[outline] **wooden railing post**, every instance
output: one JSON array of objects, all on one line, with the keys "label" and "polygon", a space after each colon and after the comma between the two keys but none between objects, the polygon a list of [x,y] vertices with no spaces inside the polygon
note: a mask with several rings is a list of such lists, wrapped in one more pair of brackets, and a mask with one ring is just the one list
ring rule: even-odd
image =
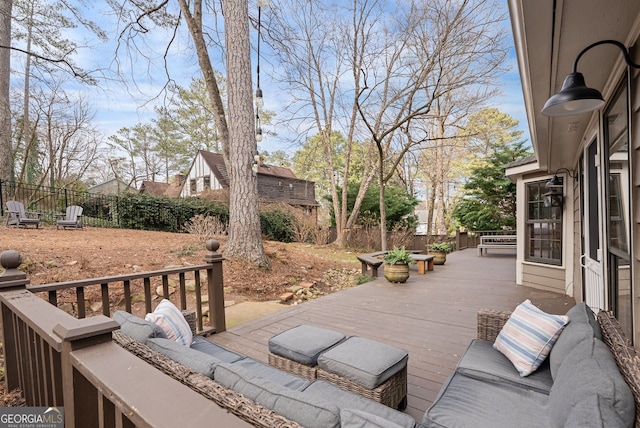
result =
[{"label": "wooden railing post", "polygon": [[224,303],[224,287],[222,263],[223,259],[222,255],[217,252],[219,245],[218,241],[211,239],[206,241],[206,247],[208,252],[203,260],[211,266],[207,269],[207,273],[209,316],[209,325],[215,328],[215,333],[226,331],[225,306]]},{"label": "wooden railing post", "polygon": [[64,386],[63,392],[65,413],[65,428],[73,428],[96,427],[101,426],[99,409],[100,399],[98,390],[74,368],[71,353],[76,350],[112,341],[112,331],[120,328],[119,324],[114,320],[103,315],[80,319],[72,319],[54,327],[53,332],[63,341],[61,357],[62,365],[62,382]]},{"label": "wooden railing post", "polygon": [[[5,308],[4,305],[0,305],[0,315],[2,320],[3,332],[2,344],[4,352],[4,368],[7,392],[20,387],[18,360],[14,323],[10,311]],[[20,254],[13,250],[6,250],[0,254],[0,264],[5,270],[0,276],[0,292],[26,289],[26,285],[30,282],[27,278],[26,274],[17,269],[22,262],[22,258]]]}]

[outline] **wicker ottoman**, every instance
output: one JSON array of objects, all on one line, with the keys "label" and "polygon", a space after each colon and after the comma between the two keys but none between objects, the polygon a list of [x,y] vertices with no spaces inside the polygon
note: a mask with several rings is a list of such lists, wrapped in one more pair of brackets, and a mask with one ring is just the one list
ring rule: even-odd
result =
[{"label": "wicker ottoman", "polygon": [[274,336],[269,339],[269,364],[272,366],[304,378],[311,380],[316,380],[316,368],[318,356],[324,351],[344,340],[345,335],[341,333],[318,327],[306,325],[300,325]]},{"label": "wicker ottoman", "polygon": [[391,407],[404,410],[407,404],[407,369],[408,353],[401,349],[368,339],[357,337],[351,337],[343,342],[323,353],[318,358],[318,364],[317,377],[328,381],[340,387]]}]

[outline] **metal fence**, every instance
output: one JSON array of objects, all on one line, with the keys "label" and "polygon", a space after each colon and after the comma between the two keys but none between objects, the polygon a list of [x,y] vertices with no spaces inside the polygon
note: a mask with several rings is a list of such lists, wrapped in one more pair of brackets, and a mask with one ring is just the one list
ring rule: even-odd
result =
[{"label": "metal fence", "polygon": [[55,214],[63,214],[68,206],[77,205],[83,207],[83,223],[90,226],[109,227],[121,227],[117,213],[121,198],[116,195],[91,194],[85,191],[76,191],[71,189],[36,185],[19,183],[8,181],[0,181],[0,213],[4,219],[6,212],[6,202],[13,200],[23,203],[26,211],[34,211],[40,213],[41,222],[55,224]]}]

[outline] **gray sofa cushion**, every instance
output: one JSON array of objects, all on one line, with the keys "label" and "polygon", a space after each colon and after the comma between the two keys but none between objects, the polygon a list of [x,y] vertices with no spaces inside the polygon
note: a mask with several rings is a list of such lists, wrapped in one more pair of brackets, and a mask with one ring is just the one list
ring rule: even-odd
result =
[{"label": "gray sofa cushion", "polygon": [[311,382],[307,380],[283,371],[247,357],[231,364],[230,370],[235,370],[247,379],[260,378],[264,379],[292,390],[301,391],[305,389]]},{"label": "gray sofa cushion", "polygon": [[215,380],[222,385],[235,391],[277,413],[308,428],[337,428],[340,424],[339,408],[329,400],[333,401],[333,397],[315,397],[311,400],[300,391],[291,389],[269,380],[255,375],[250,368],[234,363],[224,363],[217,367],[215,374]]},{"label": "gray sofa cushion", "polygon": [[159,353],[190,368],[195,371],[213,379],[216,367],[224,361],[199,351],[187,347],[171,339],[159,338],[149,338],[147,341],[147,346]]},{"label": "gray sofa cushion", "polygon": [[494,349],[490,341],[474,339],[470,344],[458,363],[457,370],[462,373],[468,376],[491,381],[502,382],[508,382],[516,386],[524,388],[529,388],[540,393],[549,394],[553,381],[551,377],[551,373],[547,362],[530,375],[522,378],[509,359],[505,357],[502,353]]},{"label": "gray sofa cushion", "polygon": [[148,321],[124,311],[116,311],[113,315],[113,319],[120,324],[122,333],[132,338],[141,343],[146,343],[147,339],[152,338],[166,338],[166,335],[162,329],[157,325],[149,321]]},{"label": "gray sofa cushion", "polygon": [[582,428],[586,427],[595,428],[622,428],[626,426],[614,409],[610,400],[599,395],[592,395],[579,402],[571,411],[563,428]]},{"label": "gray sofa cushion", "polygon": [[270,352],[308,366],[315,366],[320,353],[330,348],[345,339],[345,334],[322,328],[308,325],[299,325],[274,336],[269,339],[268,343]]},{"label": "gray sofa cushion", "polygon": [[[324,380],[317,380],[307,387],[303,393],[304,397],[314,403],[317,400],[326,400],[329,396],[331,401],[337,405],[342,410],[359,411],[374,415],[382,419],[405,428],[413,428],[415,425],[415,420],[410,416],[379,403],[338,387]],[[353,422],[355,415],[347,415],[350,419]]]},{"label": "gray sofa cushion", "polygon": [[605,344],[594,338],[580,342],[564,360],[559,369],[549,396],[550,403],[549,408],[551,426],[562,427],[568,419],[572,409],[588,397],[598,395],[608,398],[614,411],[627,426],[634,426],[635,404],[631,391],[619,372],[612,354]]},{"label": "gray sofa cushion", "polygon": [[370,389],[377,387],[406,366],[408,358],[408,353],[401,349],[368,339],[357,337],[352,337],[318,356],[318,367],[358,383]]},{"label": "gray sofa cushion", "polygon": [[573,350],[580,342],[586,339],[591,339],[595,337],[601,340],[602,336],[600,328],[590,308],[582,301],[569,310],[567,314],[570,320],[558,338],[550,353],[549,358],[551,374],[555,381],[557,372],[562,362]]},{"label": "gray sofa cushion", "polygon": [[352,409],[345,409],[340,411],[340,416],[341,428],[402,428],[402,426],[382,418],[376,415],[361,411]]},{"label": "gray sofa cushion", "polygon": [[223,362],[230,363],[237,361],[245,357],[244,356],[231,351],[225,348],[208,341],[202,337],[196,336],[193,340],[190,347],[195,350],[202,352],[214,357]]},{"label": "gray sofa cushion", "polygon": [[432,428],[504,427],[535,428],[549,426],[548,403],[550,397],[544,394],[507,384],[501,384],[469,377],[459,372],[454,372],[452,376],[446,381],[435,401],[425,414],[422,420],[422,426]]}]

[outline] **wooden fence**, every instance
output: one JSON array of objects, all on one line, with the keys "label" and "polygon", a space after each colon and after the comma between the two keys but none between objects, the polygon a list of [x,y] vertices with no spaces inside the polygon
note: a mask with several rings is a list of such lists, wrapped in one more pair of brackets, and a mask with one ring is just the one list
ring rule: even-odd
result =
[{"label": "wooden fence", "polygon": [[[206,332],[225,330],[222,272],[222,256],[216,252],[218,245],[216,241],[207,241],[206,265],[192,266],[182,272],[171,270],[151,272],[117,279],[113,277],[67,283],[63,286],[53,285],[30,287],[26,275],[17,269],[21,262],[21,256],[15,251],[5,251],[0,256],[0,264],[5,270],[0,276],[0,313],[2,321],[6,387],[9,391],[18,388],[23,392],[27,406],[64,407],[65,427],[197,427],[210,425],[213,421],[221,426],[235,427],[248,425],[186,386],[162,373],[114,343],[111,332],[120,326],[108,316],[110,305],[108,299],[109,284],[130,281],[160,276],[162,283],[166,283],[165,277],[177,273],[180,277],[181,291],[185,282],[181,274],[206,270],[209,300],[210,322],[204,327],[202,310],[198,312],[200,330]],[[68,287],[76,290],[78,313],[84,304],[84,292],[77,291],[97,284],[102,291],[103,314],[86,318],[77,318],[61,310],[53,304],[59,291]],[[35,295],[32,290],[49,292],[49,302]],[[180,291],[181,305],[187,304]],[[145,301],[145,306],[149,307],[151,299]]]}]

